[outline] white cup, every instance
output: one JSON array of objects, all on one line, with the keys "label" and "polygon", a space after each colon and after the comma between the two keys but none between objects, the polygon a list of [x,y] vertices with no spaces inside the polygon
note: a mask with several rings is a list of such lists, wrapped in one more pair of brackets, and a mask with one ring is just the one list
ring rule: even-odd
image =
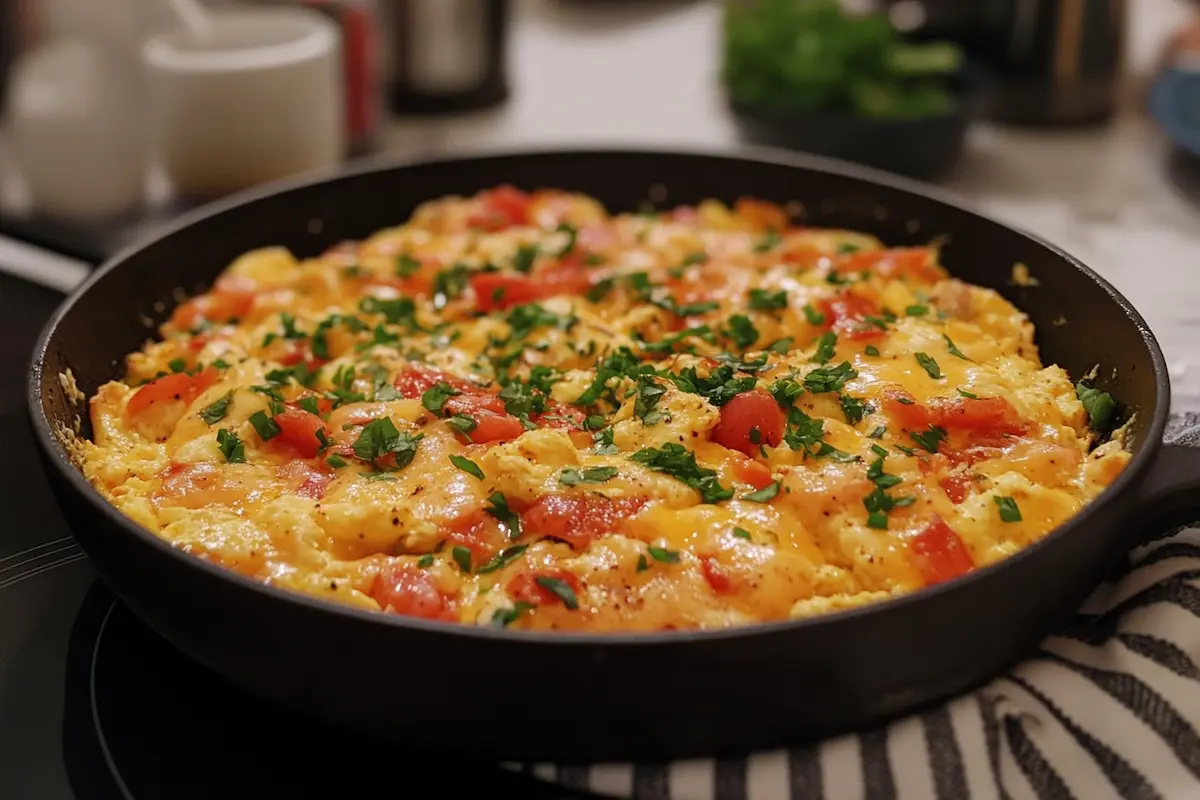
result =
[{"label": "white cup", "polygon": [[213,10],[211,31],[202,36],[185,30],[151,36],[141,50],[149,88],[150,129],[157,158],[178,194],[188,197],[211,198],[286,176],[335,167],[345,155],[345,141],[340,31],[332,21],[318,12],[296,6]]}]

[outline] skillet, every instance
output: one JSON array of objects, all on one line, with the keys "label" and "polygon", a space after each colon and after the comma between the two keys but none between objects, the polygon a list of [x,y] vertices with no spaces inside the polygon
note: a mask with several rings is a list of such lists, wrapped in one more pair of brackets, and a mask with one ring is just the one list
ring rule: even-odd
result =
[{"label": "skillet", "polygon": [[[496,154],[401,164],[370,164],[330,178],[271,186],[202,209],[107,263],[68,298],[49,321],[36,345],[28,387],[29,411],[49,480],[75,535],[105,580],[133,611],[181,651],[224,677],[268,699],[356,731],[390,737],[402,745],[499,759],[577,762],[662,759],[743,753],[871,726],[975,688],[1017,661],[1073,610],[1135,544],[1200,509],[1200,453],[1160,443],[1170,403],[1167,365],[1141,315],[1103,279],[1054,246],[986,218],[928,187],[826,160],[760,151],[731,154],[610,149]],[[1061,364],[1076,378],[1099,366],[1095,385],[1115,395],[1130,426],[1133,459],[1119,479],[1080,514],[1035,545],[997,564],[937,587],[875,605],[816,618],[722,631],[603,636],[494,630],[368,613],[265,586],[177,550],[123,517],[86,483],[55,432],[77,424],[90,436],[86,410],[68,394],[58,374],[69,369],[85,396],[121,372],[122,358],[154,334],[180,296],[205,288],[234,257],[259,246],[281,244],[302,257],[403,221],[421,201],[449,194],[470,194],[508,181],[522,188],[555,187],[591,193],[612,210],[632,210],[649,197],[671,205],[744,195],[804,205],[803,224],[867,230],[890,245],[923,244],[944,235],[943,261],[954,276],[998,291],[1032,317],[1044,362]],[[1026,264],[1037,285],[1011,283],[1013,264]]]}]

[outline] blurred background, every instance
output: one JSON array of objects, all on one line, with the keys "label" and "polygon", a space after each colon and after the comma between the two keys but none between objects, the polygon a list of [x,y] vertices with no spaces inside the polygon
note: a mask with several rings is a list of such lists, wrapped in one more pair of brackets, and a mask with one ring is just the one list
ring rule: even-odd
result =
[{"label": "blurred background", "polygon": [[[1200,244],[1200,5],[1184,0],[774,0],[0,0],[0,269],[17,270],[14,247],[34,246],[84,270],[188,207],[277,178],[335,170],[352,159],[383,155],[424,156],[490,148],[614,143],[725,148],[748,142],[826,154],[934,182],[968,195],[991,214],[1041,234],[1093,264],[1143,309],[1166,348],[1179,390],[1200,397],[1200,370],[1191,368],[1200,297],[1189,269]],[[47,281],[66,286],[80,274],[73,265]]]}]

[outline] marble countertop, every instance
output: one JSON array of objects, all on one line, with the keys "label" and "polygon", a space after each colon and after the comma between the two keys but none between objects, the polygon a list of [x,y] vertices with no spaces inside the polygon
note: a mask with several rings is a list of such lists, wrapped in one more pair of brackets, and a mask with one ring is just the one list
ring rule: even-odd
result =
[{"label": "marble countertop", "polygon": [[[1178,154],[1141,111],[1136,94],[1150,72],[1164,38],[1188,13],[1185,0],[1132,0],[1131,94],[1125,112],[1109,126],[1090,130],[1026,131],[981,124],[972,130],[966,157],[944,184],[998,219],[1034,232],[1070,251],[1106,277],[1141,310],[1161,343],[1172,370],[1176,410],[1200,410],[1200,283],[1188,271],[1200,262],[1200,167]],[[718,89],[720,2],[609,2],[570,6],[544,0],[518,0],[511,49],[513,97],[499,110],[449,119],[392,122],[385,136],[386,147],[413,152],[442,152],[500,146],[624,143],[729,147],[738,141]]]}]

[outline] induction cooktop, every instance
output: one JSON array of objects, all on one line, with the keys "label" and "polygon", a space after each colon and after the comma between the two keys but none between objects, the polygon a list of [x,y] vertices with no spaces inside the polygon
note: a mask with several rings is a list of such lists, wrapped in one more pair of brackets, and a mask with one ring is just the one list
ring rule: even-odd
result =
[{"label": "induction cooktop", "polygon": [[[292,715],[240,691],[186,658],[145,626],[106,589],[71,536],[39,468],[24,408],[24,385],[34,338],[62,296],[52,291],[0,273],[0,312],[5,335],[0,338],[0,438],[6,444],[0,464],[0,493],[5,523],[0,529],[0,798],[123,800],[260,797],[473,797],[496,792],[533,800],[564,800],[591,796],[545,784],[521,773],[452,756],[407,752],[393,744],[360,739]],[[420,691],[420,676],[397,664],[393,684],[383,683],[379,691]]]}]

